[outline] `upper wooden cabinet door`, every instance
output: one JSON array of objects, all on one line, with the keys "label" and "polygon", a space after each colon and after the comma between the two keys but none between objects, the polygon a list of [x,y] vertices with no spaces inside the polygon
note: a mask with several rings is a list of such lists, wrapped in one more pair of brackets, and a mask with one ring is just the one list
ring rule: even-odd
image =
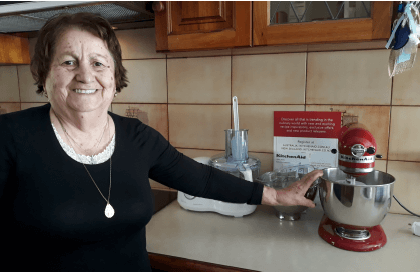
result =
[{"label": "upper wooden cabinet door", "polygon": [[266,45],[306,44],[316,43],[343,42],[357,42],[389,39],[393,12],[393,2],[380,2],[378,1],[372,2],[370,18],[365,18],[338,20],[331,20],[314,22],[292,23],[276,25],[277,24],[270,25],[270,1],[255,1],[253,4],[253,46]]},{"label": "upper wooden cabinet door", "polygon": [[156,49],[158,52],[171,51],[190,51],[204,49],[217,49],[252,46],[252,3],[249,1],[245,2],[227,1],[169,1],[163,3],[164,7],[163,11],[155,12]]},{"label": "upper wooden cabinet door", "polygon": [[21,37],[10,35],[0,34],[0,64],[30,64],[29,43],[28,38]]}]

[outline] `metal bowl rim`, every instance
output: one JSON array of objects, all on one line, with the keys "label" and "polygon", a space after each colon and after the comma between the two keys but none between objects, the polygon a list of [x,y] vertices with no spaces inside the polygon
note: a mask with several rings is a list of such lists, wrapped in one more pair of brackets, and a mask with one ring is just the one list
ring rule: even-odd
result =
[{"label": "metal bowl rim", "polygon": [[[385,184],[362,185],[358,184],[347,184],[341,183],[324,178],[325,172],[325,170],[332,169],[337,169],[341,171],[343,171],[337,168],[328,168],[323,170],[324,174],[324,175],[319,178],[319,179],[323,181],[327,181],[334,184],[346,186],[357,187],[379,187],[388,186],[394,184],[396,180],[394,176],[388,173],[377,170],[373,170],[376,172],[378,172],[386,174],[392,177],[393,181]],[[356,178],[357,180],[357,177]]]}]

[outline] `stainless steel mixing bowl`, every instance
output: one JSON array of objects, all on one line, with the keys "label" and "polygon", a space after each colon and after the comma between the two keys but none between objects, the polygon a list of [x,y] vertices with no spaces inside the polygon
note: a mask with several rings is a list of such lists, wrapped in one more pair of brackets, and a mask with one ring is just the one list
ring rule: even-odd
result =
[{"label": "stainless steel mixing bowl", "polygon": [[385,217],[390,208],[393,194],[393,190],[395,179],[392,175],[379,171],[375,170],[368,174],[363,176],[356,177],[356,182],[352,183],[349,179],[350,176],[337,168],[324,169],[324,175],[320,178],[319,191],[320,200],[325,213],[330,219],[339,223],[356,226],[370,227],[379,225]]}]

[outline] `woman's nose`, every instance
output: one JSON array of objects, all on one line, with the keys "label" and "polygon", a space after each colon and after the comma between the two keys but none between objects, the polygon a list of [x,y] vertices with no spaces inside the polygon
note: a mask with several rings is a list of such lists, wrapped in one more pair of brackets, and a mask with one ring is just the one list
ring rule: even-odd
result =
[{"label": "woman's nose", "polygon": [[77,67],[76,76],[76,80],[79,82],[88,84],[89,83],[93,82],[94,78],[93,72],[91,67],[90,66],[90,65],[84,63],[80,63],[78,69]]}]

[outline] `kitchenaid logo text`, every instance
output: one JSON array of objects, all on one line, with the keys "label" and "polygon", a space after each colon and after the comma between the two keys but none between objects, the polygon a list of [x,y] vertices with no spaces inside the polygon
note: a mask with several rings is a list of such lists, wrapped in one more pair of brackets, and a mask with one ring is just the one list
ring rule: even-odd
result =
[{"label": "kitchenaid logo text", "polygon": [[347,162],[352,162],[367,163],[371,163],[375,161],[375,156],[366,156],[358,157],[348,156],[340,153],[339,160]]},{"label": "kitchenaid logo text", "polygon": [[306,159],[306,156],[300,155],[293,156],[281,154],[276,154],[276,157],[279,158],[284,158],[299,159]]}]

